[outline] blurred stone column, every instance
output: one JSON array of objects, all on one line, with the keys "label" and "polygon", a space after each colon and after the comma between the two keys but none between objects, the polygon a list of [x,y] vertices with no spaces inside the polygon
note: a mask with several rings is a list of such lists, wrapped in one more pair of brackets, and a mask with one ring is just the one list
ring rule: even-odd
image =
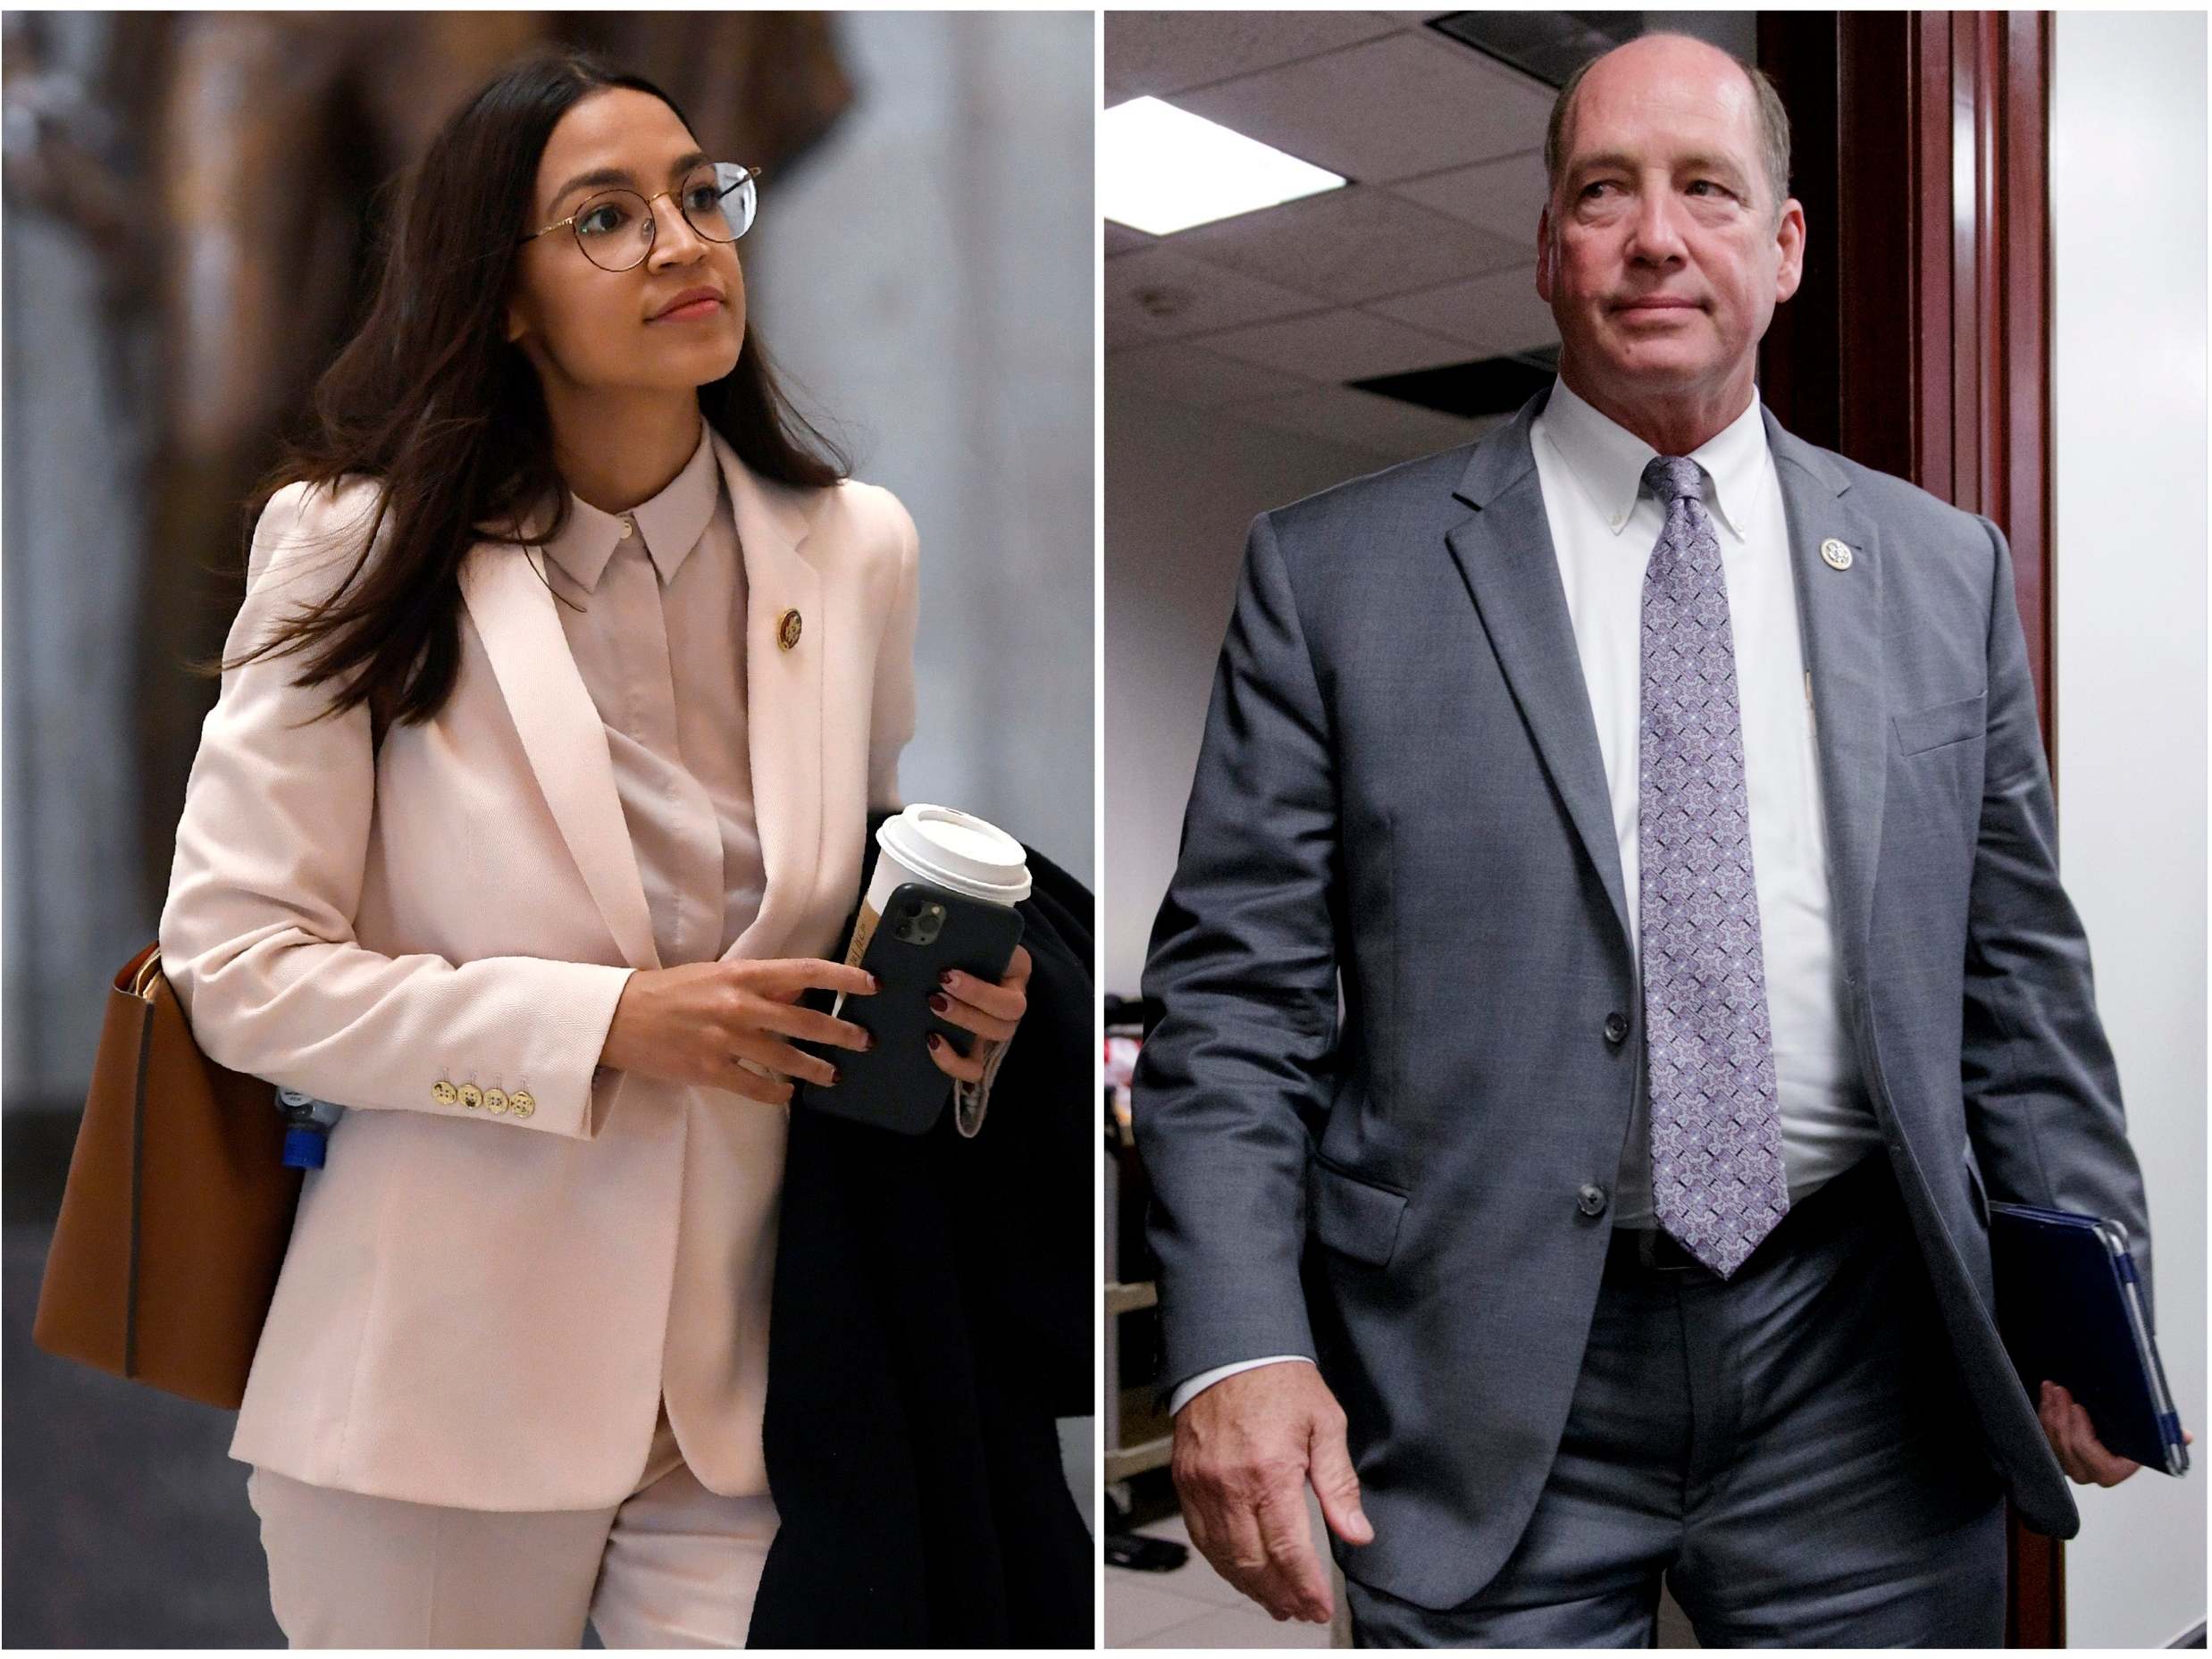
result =
[{"label": "blurred stone column", "polygon": [[[143,566],[141,493],[155,342],[144,314],[110,306],[105,264],[81,231],[12,189],[0,226],[4,321],[4,448],[0,450],[0,585],[4,585],[4,1106],[80,1105],[97,1039],[106,982],[154,928],[139,878],[130,622]],[[11,157],[33,142],[41,121],[65,112],[105,49],[113,13],[45,13],[35,68],[9,73],[6,140]]]}]

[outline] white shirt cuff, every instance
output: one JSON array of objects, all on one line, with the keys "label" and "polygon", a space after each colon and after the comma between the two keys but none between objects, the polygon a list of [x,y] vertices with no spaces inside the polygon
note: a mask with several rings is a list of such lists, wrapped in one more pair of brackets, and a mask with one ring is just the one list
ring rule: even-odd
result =
[{"label": "white shirt cuff", "polygon": [[1199,1373],[1186,1379],[1173,1391],[1169,1404],[1169,1416],[1178,1413],[1190,1400],[1212,1385],[1236,1373],[1271,1364],[1294,1361],[1312,1364],[1310,1356],[1293,1354],[1269,1356],[1230,1363]]}]

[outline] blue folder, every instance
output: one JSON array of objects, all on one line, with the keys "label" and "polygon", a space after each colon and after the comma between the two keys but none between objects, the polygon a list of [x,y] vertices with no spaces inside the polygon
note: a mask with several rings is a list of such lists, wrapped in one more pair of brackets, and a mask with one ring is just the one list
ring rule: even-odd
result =
[{"label": "blue folder", "polygon": [[2086,1408],[2099,1439],[2109,1451],[2177,1477],[2189,1468],[2187,1449],[2146,1313],[2139,1277],[2121,1224],[2088,1215],[1991,1202],[1990,1233],[2000,1333],[2032,1403],[2040,1397],[2041,1380],[2056,1381]]}]

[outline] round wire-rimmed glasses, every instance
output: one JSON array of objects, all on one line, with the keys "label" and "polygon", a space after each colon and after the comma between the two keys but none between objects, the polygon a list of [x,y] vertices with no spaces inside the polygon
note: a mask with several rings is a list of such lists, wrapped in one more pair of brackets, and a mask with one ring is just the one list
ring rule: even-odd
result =
[{"label": "round wire-rimmed glasses", "polygon": [[694,168],[674,189],[649,197],[620,186],[603,189],[587,199],[573,214],[529,233],[518,246],[565,226],[571,228],[580,249],[596,264],[613,272],[633,269],[649,255],[658,231],[651,203],[672,194],[687,222],[704,240],[733,243],[750,230],[757,212],[758,168],[726,163],[707,163]]}]

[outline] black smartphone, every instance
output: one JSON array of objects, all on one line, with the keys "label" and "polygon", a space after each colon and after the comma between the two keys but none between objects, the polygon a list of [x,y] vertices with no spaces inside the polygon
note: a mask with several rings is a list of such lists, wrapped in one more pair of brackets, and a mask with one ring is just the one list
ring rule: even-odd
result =
[{"label": "black smartphone", "polygon": [[[1024,928],[1018,910],[922,883],[906,883],[894,889],[867,941],[859,964],[879,982],[876,994],[844,998],[837,1017],[869,1030],[876,1045],[866,1052],[804,1042],[793,1045],[827,1059],[840,1068],[840,1081],[830,1087],[802,1082],[794,1092],[795,1102],[822,1111],[915,1136],[931,1129],[951,1097],[952,1080],[938,1068],[926,1045],[926,1035],[935,1031],[965,1055],[975,1035],[939,1018],[927,1004],[943,971],[953,968],[994,983],[1004,977]],[[869,926],[869,913],[864,907],[859,926]]]}]

